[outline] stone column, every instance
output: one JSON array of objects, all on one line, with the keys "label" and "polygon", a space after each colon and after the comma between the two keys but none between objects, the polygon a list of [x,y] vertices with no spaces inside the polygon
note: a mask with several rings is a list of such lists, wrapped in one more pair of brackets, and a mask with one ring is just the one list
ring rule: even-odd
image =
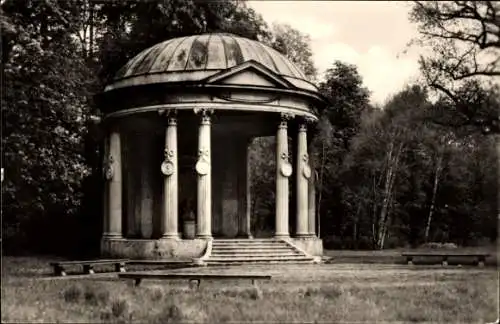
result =
[{"label": "stone column", "polygon": [[177,133],[177,120],[175,115],[170,115],[168,119],[168,123],[165,135],[165,142],[164,161],[161,166],[161,170],[165,177],[164,182],[163,211],[162,230],[162,238],[178,238],[178,168]]},{"label": "stone column", "polygon": [[296,228],[296,237],[303,237],[308,236],[309,232],[308,215],[308,180],[311,176],[311,170],[308,164],[307,141],[307,126],[302,122],[299,126],[297,140],[297,150],[296,163],[297,167],[296,174]]},{"label": "stone column", "polygon": [[206,111],[202,111],[202,116],[199,128],[198,151],[198,160],[195,167],[198,175],[197,192],[197,213],[196,236],[199,238],[211,238],[211,206],[212,202],[211,191],[211,128],[210,117]]},{"label": "stone column", "polygon": [[108,238],[122,238],[122,185],[121,160],[120,133],[116,130],[112,130],[109,139],[109,155],[107,160],[106,175],[108,182],[108,215],[109,219],[107,231],[104,236]]},{"label": "stone column", "polygon": [[251,167],[249,161],[249,157],[250,145],[252,141],[250,138],[246,143],[245,152],[246,152],[245,157],[245,177],[246,175],[245,184],[245,197],[246,202],[245,204],[246,210],[245,214],[246,224],[246,233],[249,239],[253,238],[251,230],[251,173]]},{"label": "stone column", "polygon": [[109,166],[108,162],[109,158],[109,137],[105,136],[103,140],[103,156],[102,167],[103,177],[105,180],[103,187],[103,217],[103,225],[102,236],[106,236],[109,230],[109,185],[108,181],[109,173]]},{"label": "stone column", "polygon": [[249,178],[248,155],[248,141],[247,138],[237,141],[237,167],[238,199],[238,237],[251,238],[250,228],[249,211],[248,209],[249,199],[248,193],[249,189]]},{"label": "stone column", "polygon": [[140,218],[140,234],[142,239],[150,239],[153,233],[153,215],[154,193],[152,185],[153,181],[153,177],[152,173],[153,169],[153,156],[154,151],[153,138],[151,132],[143,131],[140,138],[140,151],[142,155],[139,162],[140,170],[138,170],[140,173],[140,200],[138,206],[140,210],[139,216]]},{"label": "stone column", "polygon": [[289,194],[288,179],[292,172],[292,167],[289,161],[288,143],[287,122],[290,117],[291,116],[283,114],[281,117],[281,121],[278,127],[276,139],[276,224],[275,237],[289,237],[288,215],[289,211],[288,200]]},{"label": "stone column", "polygon": [[309,156],[309,163],[311,171],[311,175],[309,179],[308,190],[308,216],[309,222],[308,226],[309,230],[309,236],[316,237],[316,187],[317,176],[315,167],[316,163],[312,150],[312,138],[309,138],[309,150],[308,148]]}]

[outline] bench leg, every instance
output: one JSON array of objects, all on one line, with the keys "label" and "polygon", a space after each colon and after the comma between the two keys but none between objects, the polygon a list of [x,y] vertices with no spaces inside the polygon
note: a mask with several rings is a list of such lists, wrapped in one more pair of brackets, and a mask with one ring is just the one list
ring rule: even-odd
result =
[{"label": "bench leg", "polygon": [[116,264],[115,265],[115,271],[118,272],[126,272],[125,264],[123,263],[118,263]]},{"label": "bench leg", "polygon": [[136,278],[135,281],[135,286],[139,286],[141,282],[141,279],[140,278]]},{"label": "bench leg", "polygon": [[407,264],[409,265],[413,265],[413,257],[407,257]]},{"label": "bench leg", "polygon": [[480,267],[484,267],[485,263],[485,258],[483,257],[479,257],[478,260],[478,266]]},{"label": "bench leg", "polygon": [[63,267],[58,265],[57,265],[55,266],[54,267],[54,274],[57,276],[66,276],[66,272],[65,272]]},{"label": "bench leg", "polygon": [[189,281],[189,285],[191,289],[197,288],[195,289],[199,290],[200,285],[201,281],[201,279],[190,279]]},{"label": "bench leg", "polygon": [[95,273],[93,269],[92,265],[83,265],[85,275],[86,274],[93,274]]}]

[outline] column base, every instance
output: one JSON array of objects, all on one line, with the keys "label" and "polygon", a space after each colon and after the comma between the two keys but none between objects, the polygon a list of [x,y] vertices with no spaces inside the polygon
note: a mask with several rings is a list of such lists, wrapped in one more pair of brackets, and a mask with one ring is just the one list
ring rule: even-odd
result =
[{"label": "column base", "polygon": [[294,237],[299,238],[309,238],[311,237],[310,233],[296,233],[294,236]]},{"label": "column base", "polygon": [[180,239],[179,233],[166,233],[162,235],[161,239],[176,239],[176,240]]},{"label": "column base", "polygon": [[275,233],[274,236],[274,238],[290,238],[290,235],[287,233]]},{"label": "column base", "polygon": [[102,239],[111,240],[123,239],[123,235],[119,233],[103,233],[102,238]]},{"label": "column base", "polygon": [[213,238],[212,235],[208,234],[197,234],[196,237],[198,239],[211,239]]}]

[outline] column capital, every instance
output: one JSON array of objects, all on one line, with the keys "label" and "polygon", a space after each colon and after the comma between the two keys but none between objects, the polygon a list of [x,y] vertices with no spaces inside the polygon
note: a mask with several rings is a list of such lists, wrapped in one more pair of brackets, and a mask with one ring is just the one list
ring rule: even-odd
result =
[{"label": "column capital", "polygon": [[295,117],[295,115],[291,113],[280,113],[280,123],[286,123]]},{"label": "column capital", "polygon": [[177,124],[177,110],[175,109],[171,109],[173,110],[168,110],[165,115],[166,115],[168,122],[168,126],[176,126]]},{"label": "column capital", "polygon": [[204,125],[210,125],[210,121],[211,115],[215,114],[213,109],[201,108],[194,108],[193,110],[196,115],[200,115],[201,117],[201,124]]}]

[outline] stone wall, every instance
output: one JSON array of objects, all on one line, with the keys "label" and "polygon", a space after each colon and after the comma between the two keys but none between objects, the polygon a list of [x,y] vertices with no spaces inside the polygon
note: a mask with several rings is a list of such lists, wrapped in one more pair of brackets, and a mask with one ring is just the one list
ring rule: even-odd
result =
[{"label": "stone wall", "polygon": [[290,238],[291,243],[293,244],[310,255],[315,256],[322,256],[323,254],[323,244],[321,239],[315,237],[313,238],[306,237],[304,238]]},{"label": "stone wall", "polygon": [[201,257],[205,252],[207,245],[207,241],[199,239],[187,240],[176,240],[170,239],[148,240],[118,239],[108,240],[104,238],[101,243],[101,255],[104,257],[121,258],[138,259],[156,259],[156,260],[177,258],[182,259]]}]

